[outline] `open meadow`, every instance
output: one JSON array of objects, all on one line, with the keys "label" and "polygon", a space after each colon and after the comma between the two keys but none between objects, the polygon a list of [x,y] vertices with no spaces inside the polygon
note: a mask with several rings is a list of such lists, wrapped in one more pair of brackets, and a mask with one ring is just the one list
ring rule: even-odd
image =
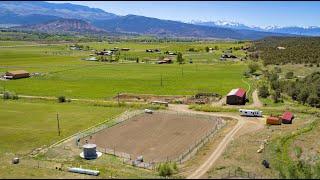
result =
[{"label": "open meadow", "polygon": [[[77,103],[61,104],[52,101],[30,100],[20,100],[16,101],[1,101],[0,104],[0,130],[1,137],[0,142],[0,153],[12,153],[23,154],[30,153],[32,149],[50,145],[61,139],[65,138],[78,132],[102,122],[109,120],[111,121],[113,117],[123,112],[125,108],[101,107],[93,106]],[[58,112],[59,118],[61,134],[60,137],[58,134],[57,121],[56,117]]]},{"label": "open meadow", "polygon": [[[242,75],[246,68],[245,62],[227,62],[197,63],[189,64],[186,57],[186,64],[182,65],[176,64],[152,64],[130,62],[126,61],[122,63],[120,57],[120,63],[92,62],[85,61],[80,59],[87,57],[90,51],[70,51],[68,45],[64,45],[36,46],[19,47],[11,48],[0,48],[0,52],[1,72],[12,70],[24,69],[32,73],[40,73],[40,75],[31,78],[0,82],[1,87],[18,94],[42,96],[58,96],[62,95],[74,98],[110,98],[114,96],[118,93],[132,93],[145,94],[168,95],[192,95],[200,91],[211,92],[215,92],[224,96],[230,89],[238,87],[249,88],[242,80]],[[133,53],[141,51],[146,48],[159,47],[158,44],[142,44],[135,45],[128,43],[126,44],[117,44],[117,46],[140,48],[140,50],[132,50]],[[95,48],[107,48],[114,47],[114,44],[88,43],[89,46]],[[197,47],[198,45],[184,45],[169,43],[170,46],[174,47],[178,50],[193,46]],[[226,49],[238,44],[225,43],[220,46]],[[197,54],[203,54],[213,56],[206,52]],[[202,58],[196,57],[194,62]],[[165,42],[160,45],[164,46]],[[139,52],[145,54],[145,52]]]}]

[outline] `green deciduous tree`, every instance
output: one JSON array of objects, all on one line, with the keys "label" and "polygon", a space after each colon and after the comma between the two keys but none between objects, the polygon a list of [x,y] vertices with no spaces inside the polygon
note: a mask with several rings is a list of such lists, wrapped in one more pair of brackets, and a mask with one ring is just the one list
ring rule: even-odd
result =
[{"label": "green deciduous tree", "polygon": [[177,57],[177,61],[179,64],[183,64],[184,60],[182,54],[183,53],[178,52]]},{"label": "green deciduous tree", "polygon": [[208,52],[209,52],[209,47],[207,47],[209,46],[205,47],[205,51]]},{"label": "green deciduous tree", "polygon": [[251,62],[248,66],[250,74],[251,73],[255,73],[258,69],[259,71],[260,67],[259,64],[255,62]]},{"label": "green deciduous tree", "polygon": [[285,76],[287,80],[288,79],[292,79],[294,77],[294,73],[291,71],[289,72],[287,72]]},{"label": "green deciduous tree", "polygon": [[259,87],[259,91],[257,92],[259,92],[259,96],[263,98],[267,98],[270,94],[269,93],[268,87],[265,85],[263,85]]}]

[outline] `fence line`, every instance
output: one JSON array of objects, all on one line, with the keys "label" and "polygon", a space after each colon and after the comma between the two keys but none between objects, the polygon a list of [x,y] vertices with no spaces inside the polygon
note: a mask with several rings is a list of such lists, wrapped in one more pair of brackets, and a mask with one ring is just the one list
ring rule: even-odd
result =
[{"label": "fence line", "polygon": [[[221,118],[208,115],[183,112],[177,112],[163,111],[161,110],[157,113],[173,114],[178,115],[183,118],[183,116],[198,117],[202,120],[211,121],[215,121],[217,122],[213,128],[193,144],[187,150],[177,157],[167,157],[166,162],[176,162],[181,164],[186,161],[190,158],[205,144],[217,133],[217,131],[225,125],[225,121]],[[97,150],[103,153],[113,155],[122,158],[123,163],[131,164],[137,167],[148,169],[154,169],[157,164],[164,162],[165,161],[161,161],[141,162],[135,165],[135,161],[132,158],[130,154],[123,152],[118,151],[114,148],[103,148],[97,147]],[[89,130],[78,135],[79,139],[85,138],[100,131],[107,129],[105,128],[110,128],[132,118],[143,114],[143,110],[138,110],[140,111],[135,111],[124,115],[118,118],[116,122],[110,125],[108,124],[104,124],[95,128]],[[85,142],[80,142],[77,144],[79,148]]]},{"label": "fence line", "polygon": [[234,171],[229,170],[228,173],[229,174],[222,175],[221,178],[222,179],[241,178],[256,179],[264,179],[263,176],[259,175],[256,174],[251,172],[247,172],[242,170],[235,169]]},{"label": "fence line", "polygon": [[217,131],[225,125],[225,122],[221,119],[219,118],[217,121],[217,123],[213,129],[207,133],[201,138],[197,141],[187,150],[183,153],[177,158],[171,160],[169,161],[177,162],[181,164],[189,159],[195,154],[197,153],[199,149],[209,141],[217,132]]},{"label": "fence line", "polygon": [[[112,127],[121,123],[140,114],[144,113],[143,112],[142,110],[136,110],[138,111],[126,112],[115,118],[112,119],[116,119],[116,122],[111,124],[106,124],[110,121],[109,120],[105,121],[105,122],[98,125],[92,128],[78,134],[77,135],[77,139],[81,139],[89,136],[105,129]],[[77,145],[80,146],[80,144]]]}]

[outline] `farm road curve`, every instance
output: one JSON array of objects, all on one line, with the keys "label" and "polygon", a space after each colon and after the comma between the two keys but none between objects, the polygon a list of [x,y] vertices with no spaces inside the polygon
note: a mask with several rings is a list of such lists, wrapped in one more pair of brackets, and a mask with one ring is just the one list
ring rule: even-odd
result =
[{"label": "farm road curve", "polygon": [[188,105],[176,105],[170,104],[169,107],[170,110],[184,112],[199,114],[203,114],[216,116],[233,118],[238,120],[237,124],[233,127],[233,129],[229,132],[228,133],[218,145],[205,162],[203,162],[201,166],[200,166],[187,177],[187,179],[200,179],[213,165],[223,153],[229,143],[234,139],[235,135],[238,135],[246,133],[253,131],[257,129],[263,128],[263,124],[259,121],[255,120],[248,120],[247,118],[230,114],[226,113],[222,113],[200,112],[188,109]]}]

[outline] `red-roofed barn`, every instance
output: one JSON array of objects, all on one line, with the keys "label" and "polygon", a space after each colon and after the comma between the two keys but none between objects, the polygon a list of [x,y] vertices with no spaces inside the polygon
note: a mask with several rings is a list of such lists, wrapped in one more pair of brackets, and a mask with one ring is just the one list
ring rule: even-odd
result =
[{"label": "red-roofed barn", "polygon": [[287,112],[284,112],[281,118],[282,118],[282,123],[287,124],[291,124],[293,119],[294,119],[294,114],[293,116],[292,112],[285,111]]},{"label": "red-roofed barn", "polygon": [[232,89],[227,95],[226,103],[230,105],[244,105],[246,102],[246,92],[245,90],[241,88],[236,88],[238,89]]}]

